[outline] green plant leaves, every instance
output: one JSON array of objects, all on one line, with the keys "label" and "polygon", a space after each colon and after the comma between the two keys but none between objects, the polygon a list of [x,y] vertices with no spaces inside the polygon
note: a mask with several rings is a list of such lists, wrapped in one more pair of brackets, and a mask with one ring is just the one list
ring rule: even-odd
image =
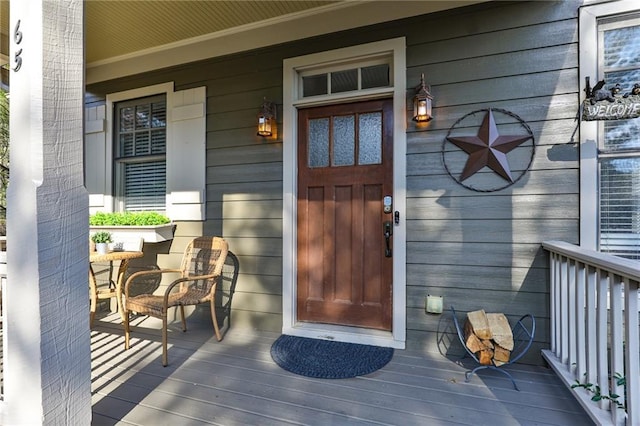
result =
[{"label": "green plant leaves", "polygon": [[99,231],[91,235],[91,239],[94,243],[98,244],[99,243],[107,243],[111,242],[111,233],[107,231]]},{"label": "green plant leaves", "polygon": [[90,216],[89,221],[90,226],[150,226],[167,224],[172,221],[165,215],[155,212],[111,212],[107,213],[99,212]]}]

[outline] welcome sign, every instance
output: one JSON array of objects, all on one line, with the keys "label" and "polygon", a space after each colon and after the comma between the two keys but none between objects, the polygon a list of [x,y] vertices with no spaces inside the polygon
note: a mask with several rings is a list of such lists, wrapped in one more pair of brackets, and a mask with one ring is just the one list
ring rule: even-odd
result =
[{"label": "welcome sign", "polygon": [[630,91],[621,95],[621,84],[616,84],[608,88],[605,85],[605,81],[601,80],[591,89],[589,82],[589,77],[587,77],[585,90],[587,97],[582,105],[582,119],[586,121],[631,119],[640,117],[640,83],[634,84]]},{"label": "welcome sign", "polygon": [[588,99],[583,102],[583,110],[582,119],[586,121],[603,120],[613,120],[637,118],[640,117],[640,96],[635,95],[631,95],[626,98],[617,98],[612,102],[607,100],[603,100],[593,103]]}]

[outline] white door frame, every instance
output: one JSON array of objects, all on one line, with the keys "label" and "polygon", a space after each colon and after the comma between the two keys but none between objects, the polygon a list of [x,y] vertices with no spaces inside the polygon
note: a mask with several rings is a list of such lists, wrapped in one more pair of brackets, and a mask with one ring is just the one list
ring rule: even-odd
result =
[{"label": "white door frame", "polygon": [[[393,39],[287,59],[283,63],[283,263],[283,334],[404,349],[406,341],[406,120],[406,40],[402,37]],[[296,279],[297,249],[297,108],[304,106],[319,105],[377,98],[392,97],[394,114],[393,183],[394,210],[400,213],[400,222],[394,226],[393,270],[392,332],[334,325],[298,322],[296,317],[297,285]],[[383,57],[391,58],[391,87],[379,88],[304,99],[300,94],[299,73],[306,70],[326,68],[348,63],[353,68],[359,63]]]}]

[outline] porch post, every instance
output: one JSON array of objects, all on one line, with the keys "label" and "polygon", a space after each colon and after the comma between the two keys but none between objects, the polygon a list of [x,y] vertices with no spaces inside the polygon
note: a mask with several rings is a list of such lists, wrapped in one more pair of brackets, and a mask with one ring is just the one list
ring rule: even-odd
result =
[{"label": "porch post", "polygon": [[7,283],[5,296],[4,351],[4,400],[0,424],[91,424],[90,373],[90,340],[88,301],[88,196],[83,186],[83,100],[84,87],[83,0],[12,0],[10,4],[10,156],[11,174],[7,197]]}]

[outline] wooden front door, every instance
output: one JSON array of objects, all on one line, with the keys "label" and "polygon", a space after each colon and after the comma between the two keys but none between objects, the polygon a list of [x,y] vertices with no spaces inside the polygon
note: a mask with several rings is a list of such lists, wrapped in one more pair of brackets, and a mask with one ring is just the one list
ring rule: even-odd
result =
[{"label": "wooden front door", "polygon": [[393,231],[393,209],[383,210],[383,198],[392,195],[393,110],[392,99],[300,109],[298,117],[298,160],[297,275],[297,320],[302,321],[391,330],[392,306],[392,235],[385,236],[385,231]]}]

